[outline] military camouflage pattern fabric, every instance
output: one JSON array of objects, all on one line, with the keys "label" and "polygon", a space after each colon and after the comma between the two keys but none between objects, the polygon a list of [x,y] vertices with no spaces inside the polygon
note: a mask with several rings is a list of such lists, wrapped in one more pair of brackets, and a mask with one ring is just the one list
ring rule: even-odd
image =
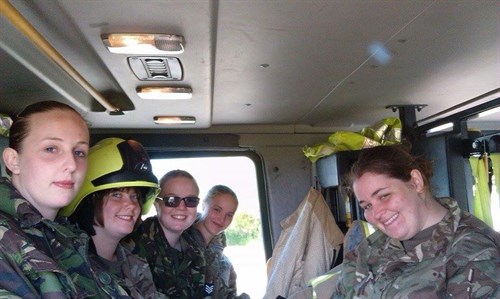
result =
[{"label": "military camouflage pattern fabric", "polygon": [[95,281],[87,261],[80,250],[79,244],[89,241],[85,234],[81,235],[55,222],[42,218],[41,214],[27,201],[18,194],[8,179],[0,178],[0,297],[41,298],[103,298],[104,294]]},{"label": "military camouflage pattern fabric", "polygon": [[135,231],[124,239],[122,243],[134,253],[147,260],[150,267],[155,285],[158,291],[164,294],[169,298],[201,298],[202,296],[204,282],[205,262],[202,254],[200,250],[185,240],[185,233],[181,237],[181,247],[182,251],[178,251],[174,248],[170,246],[161,228],[158,218],[154,216],[143,221]]},{"label": "military camouflage pattern fabric", "polygon": [[500,236],[485,224],[467,212],[461,211],[456,202],[450,198],[442,198],[437,200],[450,211],[436,226],[430,239],[405,252],[401,242],[390,238],[379,230],[366,239],[362,240],[356,249],[345,254],[341,275],[338,281],[334,298],[477,298],[500,298]]},{"label": "military camouflage pattern fabric", "polygon": [[210,289],[211,293],[206,290],[203,298],[236,298],[237,291],[236,284],[236,273],[230,261],[223,253],[223,251],[226,246],[226,238],[224,233],[219,234],[214,237],[208,246],[206,246],[203,236],[196,228],[193,227],[188,231],[190,235],[190,240],[203,251],[206,263],[205,277],[206,287]]},{"label": "military camouflage pattern fabric", "polygon": [[153,281],[152,274],[146,261],[135,255],[121,245],[118,245],[116,252],[118,262],[109,261],[100,257],[91,251],[90,256],[92,267],[100,281],[108,286],[108,293],[114,298],[133,298],[137,299],[148,298],[165,298],[165,296],[157,291]]}]

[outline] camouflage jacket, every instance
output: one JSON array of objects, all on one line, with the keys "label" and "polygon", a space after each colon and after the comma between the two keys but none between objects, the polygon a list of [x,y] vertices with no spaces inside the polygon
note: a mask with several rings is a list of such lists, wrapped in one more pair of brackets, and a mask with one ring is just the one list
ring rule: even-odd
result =
[{"label": "camouflage jacket", "polygon": [[153,216],[143,221],[135,231],[124,239],[122,243],[134,253],[144,258],[148,261],[153,277],[155,285],[158,291],[164,294],[169,298],[201,298],[202,296],[204,282],[205,262],[201,251],[197,248],[189,243],[185,239],[185,233],[181,237],[181,252],[170,246],[164,234],[157,217]]},{"label": "camouflage jacket", "polygon": [[[111,286],[109,293],[114,292],[113,298],[126,298],[130,297],[135,299],[150,298],[165,298],[165,296],[157,291],[153,281],[152,275],[149,266],[146,261],[133,254],[122,245],[118,245],[116,252],[118,262],[113,262],[101,258],[91,251],[89,252],[92,268],[96,273],[100,281]],[[121,295],[118,290],[123,290]]]},{"label": "camouflage jacket", "polygon": [[1,297],[11,297],[34,298],[48,297],[53,298],[102,298],[102,293],[95,281],[88,262],[74,244],[84,244],[88,241],[88,237],[76,233],[66,227],[47,219],[43,219],[42,215],[27,201],[20,196],[7,178],[0,178],[0,296]]},{"label": "camouflage jacket", "polygon": [[223,253],[223,251],[226,246],[226,238],[224,233],[215,236],[207,247],[201,232],[194,227],[188,231],[190,235],[190,240],[203,251],[206,263],[205,276],[205,281],[204,298],[235,298],[237,293],[236,280],[236,274],[231,262]]},{"label": "camouflage jacket", "polygon": [[405,251],[400,241],[392,239],[380,231],[375,232],[366,239],[362,240],[357,248],[345,254],[342,271],[333,298],[452,298],[500,298],[500,235],[485,224],[467,212],[461,211],[456,202],[450,198],[442,198],[437,200],[450,211],[435,227],[430,239],[416,246],[411,250]]}]

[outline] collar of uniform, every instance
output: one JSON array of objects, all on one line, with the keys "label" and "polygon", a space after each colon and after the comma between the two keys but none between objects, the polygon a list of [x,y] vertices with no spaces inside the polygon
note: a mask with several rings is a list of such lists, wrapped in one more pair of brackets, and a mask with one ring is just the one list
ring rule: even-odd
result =
[{"label": "collar of uniform", "polygon": [[457,201],[451,198],[447,197],[444,197],[436,199],[439,203],[447,209],[449,210],[449,212],[445,217],[443,220],[448,219],[452,225],[450,228],[451,232],[455,232],[457,229],[459,225],[463,211],[459,208]]},{"label": "collar of uniform", "polygon": [[0,178],[0,210],[15,219],[19,221],[21,228],[27,228],[32,227],[40,223],[43,217],[27,200],[22,197],[12,184],[10,180],[6,178]]}]

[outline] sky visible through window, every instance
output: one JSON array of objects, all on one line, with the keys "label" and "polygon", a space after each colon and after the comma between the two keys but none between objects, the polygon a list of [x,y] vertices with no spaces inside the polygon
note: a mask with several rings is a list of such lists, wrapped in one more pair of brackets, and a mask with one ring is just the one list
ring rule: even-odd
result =
[{"label": "sky visible through window", "polygon": [[[229,186],[237,195],[240,203],[236,213],[245,211],[260,219],[260,212],[256,169],[253,161],[247,157],[240,156],[238,157],[212,157],[190,158],[156,159],[152,159],[153,172],[159,180],[168,171],[178,169],[187,171],[195,177],[200,189],[200,198],[203,199],[211,187],[218,184]],[[237,274],[237,284],[238,294],[245,292],[252,298],[263,298],[267,281],[265,254],[263,240],[259,239],[244,246],[228,246],[224,251],[231,261]],[[157,214],[154,208],[146,217]],[[201,212],[201,205],[198,205],[198,212]]]}]

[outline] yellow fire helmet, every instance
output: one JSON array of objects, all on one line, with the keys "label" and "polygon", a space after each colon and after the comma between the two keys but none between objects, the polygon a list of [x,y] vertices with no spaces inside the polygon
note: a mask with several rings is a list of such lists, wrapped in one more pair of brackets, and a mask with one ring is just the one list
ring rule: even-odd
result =
[{"label": "yellow fire helmet", "polygon": [[134,140],[126,140],[119,138],[107,138],[100,141],[90,148],[88,156],[88,170],[82,186],[78,193],[69,205],[61,209],[59,213],[62,216],[71,216],[83,199],[95,192],[113,188],[138,187],[142,190],[147,190],[142,197],[142,213],[146,215],[160,191],[157,178],[153,173],[149,157],[141,144]]}]

